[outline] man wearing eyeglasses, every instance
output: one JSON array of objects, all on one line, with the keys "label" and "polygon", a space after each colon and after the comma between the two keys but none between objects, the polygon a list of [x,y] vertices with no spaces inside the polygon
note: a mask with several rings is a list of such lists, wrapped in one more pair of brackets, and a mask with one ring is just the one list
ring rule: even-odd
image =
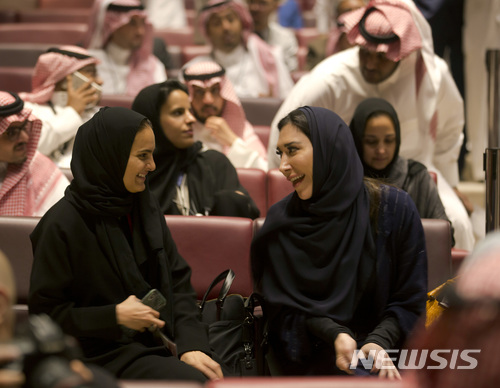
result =
[{"label": "man wearing eyeglasses", "polygon": [[30,109],[24,107],[24,103],[17,94],[0,91],[0,215],[27,216],[41,216],[64,195],[64,191],[69,183],[67,179],[55,164],[47,157],[38,152],[37,148],[42,126],[42,122],[32,114]]}]

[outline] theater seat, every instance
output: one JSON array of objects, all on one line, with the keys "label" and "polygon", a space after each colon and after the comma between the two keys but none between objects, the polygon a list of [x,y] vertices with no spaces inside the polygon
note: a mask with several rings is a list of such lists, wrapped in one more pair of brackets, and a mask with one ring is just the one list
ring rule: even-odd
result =
[{"label": "theater seat", "polygon": [[[179,252],[190,265],[192,269],[191,281],[200,300],[213,279],[221,272],[229,268],[233,269],[236,276],[230,291],[232,293],[236,293],[246,296],[250,295],[253,289],[250,271],[250,247],[253,235],[253,220],[246,218],[210,216],[205,217],[189,216],[179,216],[167,215],[165,218]],[[210,294],[210,298],[214,298],[218,293],[218,289]]]},{"label": "theater seat", "polygon": [[18,16],[19,22],[44,23],[73,23],[71,22],[80,23],[89,23],[91,15],[91,8],[68,8],[55,8],[49,9],[45,8],[25,9],[20,10]]},{"label": "theater seat", "polygon": [[28,299],[30,276],[33,259],[32,246],[29,236],[37,224],[40,218],[38,217],[0,216],[0,249],[4,252],[12,266],[16,282],[17,296],[17,304],[26,304]]},{"label": "theater seat", "polygon": [[277,112],[283,101],[282,99],[270,97],[261,97],[257,98],[248,97],[244,98],[240,98],[241,103],[246,115],[247,120],[253,125],[261,125],[270,126]]},{"label": "theater seat", "polygon": [[181,53],[182,65],[186,64],[186,63],[195,58],[201,56],[205,56],[209,55],[211,50],[211,46],[207,45],[202,45],[188,44],[190,45],[185,45],[181,47]]},{"label": "theater seat", "polygon": [[294,190],[292,185],[277,168],[269,170],[267,174],[268,180],[268,208],[289,194]]},{"label": "theater seat", "polygon": [[192,26],[188,26],[181,28],[170,28],[154,29],[154,36],[159,37],[163,39],[167,45],[174,45],[178,46],[193,45],[194,43],[194,30]]},{"label": "theater seat", "polygon": [[422,223],[425,235],[428,260],[428,291],[432,290],[452,277],[451,248],[451,227],[448,221],[440,219],[422,219]]},{"label": "theater seat", "polygon": [[255,132],[263,144],[266,149],[268,146],[269,139],[270,133],[270,126],[264,125],[253,125]]},{"label": "theater seat", "polygon": [[88,27],[86,23],[59,23],[55,24],[49,23],[6,23],[0,25],[0,43],[44,43],[56,45],[80,45]]},{"label": "theater seat", "polygon": [[452,260],[451,258],[452,264],[452,276],[456,276],[462,263],[465,259],[470,253],[468,250],[460,249],[456,248],[452,248],[451,252]]},{"label": "theater seat", "polygon": [[219,380],[208,381],[206,388],[259,388],[263,387],[268,388],[387,388],[402,388],[404,384],[400,381],[393,381],[385,379],[361,377],[352,376],[346,377],[341,376],[321,377],[323,376],[311,377],[298,376],[290,377],[279,377],[274,376],[270,377],[251,377],[241,378],[229,377]]},{"label": "theater seat", "polygon": [[196,382],[178,381],[152,380],[119,380],[119,387],[122,388],[204,388],[205,386],[204,384]]},{"label": "theater seat", "polygon": [[125,107],[126,108],[131,109],[132,103],[134,99],[134,96],[124,95],[109,95],[103,94],[99,106],[121,107]]},{"label": "theater seat", "polygon": [[250,196],[254,201],[260,211],[260,216],[265,217],[267,210],[267,175],[265,171],[259,169],[253,168],[238,168],[236,169],[238,176],[238,178],[241,184],[248,192]]},{"label": "theater seat", "polygon": [[33,69],[28,67],[0,67],[0,89],[2,90],[14,92],[18,93],[21,92],[27,92],[31,90],[31,84]]},{"label": "theater seat", "polygon": [[39,56],[45,52],[53,45],[45,43],[34,44],[36,43],[0,43],[0,66],[15,67],[28,67],[33,68],[36,64]]}]

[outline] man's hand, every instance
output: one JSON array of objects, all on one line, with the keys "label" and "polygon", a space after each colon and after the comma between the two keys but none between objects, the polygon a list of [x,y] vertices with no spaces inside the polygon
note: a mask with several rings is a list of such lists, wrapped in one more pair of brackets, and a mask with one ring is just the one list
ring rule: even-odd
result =
[{"label": "man's hand", "polygon": [[72,75],[68,75],[66,78],[67,82],[67,89],[68,99],[67,106],[73,107],[77,113],[81,115],[84,111],[86,109],[87,105],[92,103],[97,104],[100,98],[100,93],[96,89],[92,87],[90,81],[83,84],[77,89],[73,89],[72,79]]},{"label": "man's hand", "polygon": [[206,127],[210,132],[213,138],[223,146],[231,146],[238,137],[236,135],[229,126],[224,118],[217,116],[212,116],[207,118],[205,122]]},{"label": "man's hand", "polygon": [[180,360],[192,366],[202,372],[205,376],[211,380],[219,379],[223,378],[223,374],[220,365],[207,355],[200,351],[192,351],[181,354]]},{"label": "man's hand", "polygon": [[116,306],[116,315],[118,324],[120,324],[131,329],[143,332],[146,329],[154,325],[161,328],[165,325],[164,321],[159,319],[160,314],[150,307],[144,304],[135,296],[131,295],[124,301]]}]

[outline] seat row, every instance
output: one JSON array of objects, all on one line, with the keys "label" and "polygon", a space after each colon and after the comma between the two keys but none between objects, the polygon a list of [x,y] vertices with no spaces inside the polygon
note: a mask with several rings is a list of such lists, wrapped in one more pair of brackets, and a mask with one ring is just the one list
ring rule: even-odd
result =
[{"label": "seat row", "polygon": [[[250,249],[253,238],[263,225],[265,218],[254,220],[245,218],[212,216],[206,217],[195,217],[166,215],[165,219],[179,252],[192,267],[192,284],[200,300],[211,282],[223,270],[230,268],[235,272],[236,277],[230,292],[249,296],[253,289],[250,266]],[[17,284],[17,296],[19,304],[27,304],[29,284],[33,255],[29,236],[39,221],[39,217],[26,217],[0,216],[0,248],[8,257],[12,265]],[[428,287],[431,290],[451,277],[451,240],[449,222],[437,219],[422,219],[425,234],[428,257]],[[215,290],[210,297],[215,297],[219,290]]]}]

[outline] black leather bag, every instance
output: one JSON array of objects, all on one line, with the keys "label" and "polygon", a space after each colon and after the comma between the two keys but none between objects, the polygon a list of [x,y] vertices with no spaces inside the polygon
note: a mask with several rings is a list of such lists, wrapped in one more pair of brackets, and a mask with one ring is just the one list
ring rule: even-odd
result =
[{"label": "black leather bag", "polygon": [[[235,276],[233,271],[229,269],[218,275],[212,282],[199,305],[202,322],[209,324],[209,341],[212,349],[234,376],[256,376],[265,374],[264,349],[266,342],[265,320],[263,310],[262,299],[259,294],[254,293],[250,296],[245,298],[238,294],[228,294]],[[217,299],[206,300],[210,292],[219,282],[223,282]],[[260,313],[255,314],[256,306],[260,306]]]}]

